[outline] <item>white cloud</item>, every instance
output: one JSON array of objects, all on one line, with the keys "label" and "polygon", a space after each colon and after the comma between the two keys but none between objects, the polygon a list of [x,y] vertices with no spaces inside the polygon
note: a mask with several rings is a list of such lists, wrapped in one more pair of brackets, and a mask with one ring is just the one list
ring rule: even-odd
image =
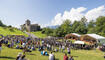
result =
[{"label": "white cloud", "polygon": [[67,11],[65,11],[62,17],[64,21],[65,20],[68,19],[72,21],[70,22],[74,22],[75,20],[79,20],[85,15],[81,12],[83,12],[87,9],[83,7],[82,7],[75,9],[76,8],[72,8],[69,12]]},{"label": "white cloud", "polygon": [[105,16],[105,7],[103,6],[99,6],[101,7],[95,8],[93,9],[88,11],[85,15],[85,17],[89,20],[87,21],[94,20],[100,16]]},{"label": "white cloud", "polygon": [[61,13],[59,13],[55,16],[54,21],[53,19],[51,23],[54,25],[58,25],[62,23],[63,22],[62,18]]},{"label": "white cloud", "polygon": [[[74,22],[76,19],[77,21],[79,20],[84,16],[88,19],[88,23],[90,20],[96,20],[96,18],[98,18],[99,16],[105,16],[105,7],[104,6],[99,6],[98,8],[95,8],[87,11],[87,12],[85,12],[87,8],[84,7],[79,7],[79,8],[77,8],[77,9],[73,8],[70,11],[64,11],[64,14],[58,13],[54,18],[51,23],[51,25],[61,25],[64,20],[69,19],[71,22]],[[85,13],[84,12],[85,12]]]}]

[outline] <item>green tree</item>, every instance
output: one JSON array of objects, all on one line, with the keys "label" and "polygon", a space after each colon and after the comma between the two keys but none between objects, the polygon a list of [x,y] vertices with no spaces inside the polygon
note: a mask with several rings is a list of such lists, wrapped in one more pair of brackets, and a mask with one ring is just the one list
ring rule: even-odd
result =
[{"label": "green tree", "polygon": [[43,28],[42,31],[42,33],[46,34],[50,36],[54,35],[53,34],[53,29],[49,28]]},{"label": "green tree", "polygon": [[0,26],[5,27],[6,27],[6,25],[2,23],[1,19],[0,22]]},{"label": "green tree", "polygon": [[76,30],[76,33],[82,34],[86,34],[87,33],[87,29],[86,26],[85,26],[82,24],[81,24],[76,28],[75,32]]},{"label": "green tree", "polygon": [[72,32],[75,33],[79,33],[77,32],[76,31],[77,27],[81,24],[80,23],[79,21],[74,21],[74,23],[72,25]]},{"label": "green tree", "polygon": [[73,31],[76,33],[82,34],[86,34],[87,32],[87,28],[86,23],[87,25],[87,20],[84,16],[83,19],[82,17],[80,21],[75,21],[72,26]]},{"label": "green tree", "polygon": [[63,37],[67,34],[72,32],[72,26],[70,20],[69,21],[68,19],[64,21],[62,25],[61,23],[61,27],[60,25],[54,32],[54,36]]},{"label": "green tree", "polygon": [[88,24],[88,33],[96,33],[95,24],[95,23],[92,19]]},{"label": "green tree", "polygon": [[100,34],[101,35],[105,36],[105,17],[103,16],[101,16],[97,18],[96,21],[96,33]]}]

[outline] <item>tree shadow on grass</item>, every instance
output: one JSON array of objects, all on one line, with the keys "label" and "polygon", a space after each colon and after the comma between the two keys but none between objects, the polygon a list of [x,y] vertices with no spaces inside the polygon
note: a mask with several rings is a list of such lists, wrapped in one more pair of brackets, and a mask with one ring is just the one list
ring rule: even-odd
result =
[{"label": "tree shadow on grass", "polygon": [[28,55],[35,55],[37,54],[31,53],[25,53]]},{"label": "tree shadow on grass", "polygon": [[77,56],[72,56],[75,57],[79,57]]},{"label": "tree shadow on grass", "polygon": [[16,59],[16,58],[4,56],[0,56],[0,60],[1,58],[4,59]]},{"label": "tree shadow on grass", "polygon": [[60,60],[56,58],[55,58],[55,60]]},{"label": "tree shadow on grass", "polygon": [[31,55],[36,55],[34,54],[30,53],[32,54],[28,54]]}]

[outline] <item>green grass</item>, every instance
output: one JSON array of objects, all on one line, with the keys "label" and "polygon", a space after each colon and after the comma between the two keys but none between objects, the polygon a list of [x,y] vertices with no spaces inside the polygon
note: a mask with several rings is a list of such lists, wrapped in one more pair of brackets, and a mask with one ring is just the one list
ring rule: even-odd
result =
[{"label": "green grass", "polygon": [[[17,29],[13,28],[0,27],[0,34],[3,34],[4,36],[9,35],[22,35],[29,36],[27,35],[21,31]],[[11,30],[12,28],[12,32]]]},{"label": "green grass", "polygon": [[[71,55],[75,56],[74,59],[75,60],[105,60],[103,57],[104,55],[104,53],[98,50],[72,50],[71,53],[72,51]],[[15,60],[15,59],[19,52],[22,52],[22,50],[14,49],[9,48],[5,47],[4,46],[0,55],[1,59],[0,57],[0,60]],[[39,51],[34,51],[30,54],[35,54],[33,55],[28,54],[30,53],[26,53],[26,58],[28,58],[30,60],[48,60],[48,56],[42,56]],[[54,53],[54,54],[56,58],[56,59],[61,60],[63,60],[64,53],[56,52],[58,53]],[[8,58],[2,58],[4,57],[10,57]]]},{"label": "green grass", "polygon": [[36,36],[40,38],[44,38],[48,36],[46,34],[42,34],[41,31],[36,31],[38,32],[30,32],[32,33]]},{"label": "green grass", "polygon": [[[104,56],[104,52],[102,52],[99,50],[71,50],[71,55],[76,57],[74,57],[74,60],[105,60],[103,57]],[[16,49],[8,48],[3,45],[2,50],[0,54],[0,60],[15,60],[17,55],[18,55],[19,52],[22,52],[22,50]],[[30,60],[48,60],[48,56],[42,56],[39,51],[35,50],[37,51],[32,51],[34,52],[30,53],[34,55],[30,55],[29,53],[26,53],[26,58],[28,58]],[[16,35],[14,34],[19,35],[26,35],[26,34],[20,31],[21,30],[13,29],[13,32],[12,32],[7,28],[3,29],[5,28],[0,27],[0,34],[7,35],[12,34]],[[63,60],[64,53],[59,52],[55,52],[57,53],[54,53],[56,59],[61,60]],[[41,33],[41,31],[37,31],[39,32],[31,32],[34,34],[38,37],[43,38],[47,36],[47,35]]]}]

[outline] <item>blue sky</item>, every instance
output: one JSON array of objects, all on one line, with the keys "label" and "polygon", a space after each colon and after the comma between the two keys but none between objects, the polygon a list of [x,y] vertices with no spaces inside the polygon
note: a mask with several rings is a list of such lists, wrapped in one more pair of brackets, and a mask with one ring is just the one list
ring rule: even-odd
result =
[{"label": "blue sky", "polygon": [[65,11],[69,11],[73,8],[76,8],[74,9],[81,7],[87,8],[85,9],[87,10],[83,11],[83,13],[88,12],[88,11],[98,7],[100,6],[104,6],[105,4],[105,0],[0,0],[0,20],[2,20],[5,24],[14,26],[19,27],[19,25],[23,24],[25,21],[26,20],[28,19],[32,21],[32,23],[36,23],[43,24],[43,25],[47,24],[49,25],[56,15],[59,13],[63,15],[63,14]]}]

